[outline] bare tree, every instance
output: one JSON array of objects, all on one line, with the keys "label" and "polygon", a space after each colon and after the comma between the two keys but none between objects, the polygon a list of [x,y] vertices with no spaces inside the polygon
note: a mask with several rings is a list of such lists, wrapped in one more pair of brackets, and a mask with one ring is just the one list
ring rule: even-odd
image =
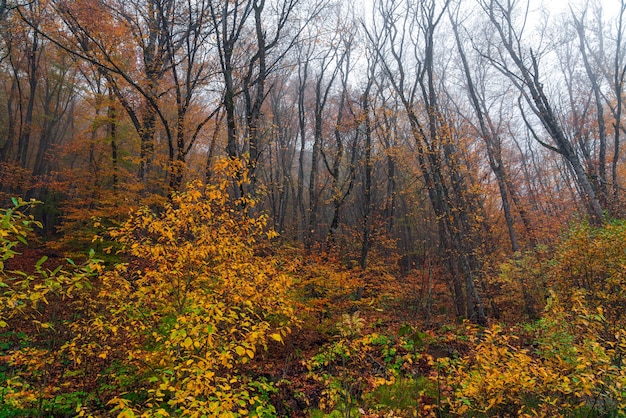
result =
[{"label": "bare tree", "polygon": [[[229,158],[245,158],[249,181],[246,191],[241,187],[239,193],[254,195],[257,181],[256,173],[265,144],[261,130],[263,105],[272,87],[271,76],[280,69],[287,55],[298,42],[300,35],[311,19],[319,13],[322,2],[314,3],[306,16],[299,22],[294,18],[301,0],[287,0],[276,2],[268,2],[264,0],[233,1],[211,2],[211,20],[216,36],[219,57],[225,92],[223,102],[226,112],[228,140],[226,150]],[[237,97],[241,97],[242,121],[238,127],[237,110]]]},{"label": "bare tree", "polygon": [[260,127],[262,106],[271,87],[267,85],[269,76],[274,73],[287,54],[295,44],[299,37],[298,31],[303,28],[294,28],[296,33],[292,33],[290,37],[286,39],[286,33],[300,0],[284,0],[274,5],[278,9],[272,10],[265,0],[253,0],[252,5],[254,20],[254,34],[255,44],[254,53],[247,62],[247,70],[243,79],[242,88],[245,104],[246,133],[248,153],[248,173],[251,181],[249,193],[255,195],[256,171],[262,149]]},{"label": "bare tree", "polygon": [[601,77],[601,72],[594,71],[593,65],[588,53],[588,47],[585,26],[585,11],[579,19],[574,11],[570,6],[573,25],[578,35],[579,41],[579,48],[586,73],[590,81],[596,117],[598,140],[599,138],[599,157],[596,164],[597,168],[597,175],[595,167],[591,168],[592,174],[591,178],[596,180],[595,186],[598,191],[598,197],[599,201],[603,207],[607,207],[607,192],[606,188],[607,184],[606,165],[607,139],[604,111],[604,102],[600,85]]},{"label": "bare tree", "polygon": [[603,210],[598,197],[598,188],[589,180],[589,174],[583,165],[573,143],[567,138],[557,116],[554,106],[544,88],[541,70],[541,55],[535,50],[525,47],[522,41],[523,32],[516,27],[514,20],[514,15],[517,10],[517,1],[481,0],[480,5],[488,17],[500,40],[503,51],[499,50],[497,46],[493,46],[491,53],[487,52],[485,54],[496,68],[509,78],[519,91],[525,103],[539,120],[542,126],[549,136],[551,143],[544,141],[534,128],[532,122],[524,115],[524,119],[536,140],[545,147],[561,155],[573,172],[589,217],[592,223],[597,225],[602,224]]},{"label": "bare tree", "polygon": [[307,219],[307,212],[304,198],[305,192],[304,184],[305,182],[305,168],[307,127],[306,120],[307,109],[305,105],[305,101],[307,93],[307,88],[309,81],[309,65],[314,49],[314,42],[300,42],[298,46],[297,81],[297,99],[298,117],[299,141],[298,164],[297,186],[296,199],[296,215],[299,219],[299,230],[304,233],[302,237],[303,241],[308,234],[304,232],[308,226]]},{"label": "bare tree", "polygon": [[[401,101],[411,128],[418,161],[431,204],[438,223],[441,250],[445,258],[457,315],[469,317],[478,322],[485,322],[485,313],[476,285],[477,276],[480,266],[475,249],[480,247],[472,237],[477,237],[469,212],[475,207],[474,196],[468,193],[467,180],[460,166],[461,161],[451,131],[439,104],[439,95],[436,87],[441,74],[435,75],[435,44],[436,32],[449,4],[449,0],[440,5],[434,1],[415,3],[384,0],[377,3],[383,27],[368,29],[368,37],[375,44],[383,45],[385,50],[379,49],[379,59],[393,89]],[[414,68],[415,72],[409,72],[408,68]]]},{"label": "bare tree", "polygon": [[[517,209],[532,247],[536,244],[532,225],[526,210],[508,173],[503,156],[502,143],[501,123],[495,122],[490,113],[491,106],[487,103],[485,86],[488,75],[485,70],[487,66],[481,56],[473,57],[472,62],[476,63],[474,67],[479,74],[473,75],[461,36],[461,29],[459,19],[460,8],[454,14],[450,13],[451,22],[465,78],[465,86],[477,123],[475,127],[485,146],[489,165],[496,179],[501,198],[503,211],[511,244],[512,251],[517,252],[520,248],[513,215],[511,201]],[[502,112],[502,105],[495,110]]]},{"label": "bare tree", "polygon": [[[334,144],[325,146],[322,140],[320,150],[323,161],[328,173],[331,177],[331,198],[333,209],[333,215],[328,230],[326,240],[329,247],[335,245],[335,237],[339,224],[341,208],[353,189],[356,169],[357,144],[359,139],[360,130],[345,129],[345,125],[354,125],[356,117],[349,97],[348,84],[348,79],[352,70],[351,57],[353,47],[355,26],[349,21],[345,27],[340,29],[343,36],[339,62],[338,66],[341,84],[337,106],[337,114],[333,130]],[[345,143],[349,136],[352,136],[346,170],[342,170],[346,148]]]},{"label": "bare tree", "polygon": [[363,210],[361,247],[359,263],[362,270],[367,269],[368,256],[371,245],[372,219],[372,194],[373,190],[372,179],[373,163],[372,159],[373,143],[372,139],[373,135],[372,120],[372,88],[374,84],[375,71],[377,66],[376,60],[377,56],[375,51],[368,54],[367,71],[367,80],[366,85],[361,97],[362,126],[364,139],[364,159]]},{"label": "bare tree", "polygon": [[290,94],[293,87],[289,78],[284,74],[269,92],[268,108],[271,114],[271,120],[266,121],[269,143],[266,147],[267,151],[263,160],[263,165],[259,174],[264,174],[264,184],[267,189],[267,196],[271,214],[274,221],[274,228],[281,233],[285,232],[287,218],[291,204],[295,207],[298,203],[294,201],[296,193],[292,169],[295,165],[298,131],[298,115],[297,108],[290,99],[295,99],[294,95]]},{"label": "bare tree", "polygon": [[614,106],[610,105],[614,120],[613,128],[614,132],[614,143],[613,156],[611,166],[611,171],[613,202],[616,207],[616,212],[620,201],[620,192],[621,188],[618,176],[617,168],[620,157],[620,137],[623,130],[623,126],[621,121],[623,108],[623,98],[624,84],[626,76],[626,52],[623,47],[623,39],[626,26],[625,18],[626,16],[626,1],[621,0],[616,30],[615,51],[614,59],[612,69],[611,86],[615,102]]},{"label": "bare tree", "polygon": [[211,21],[215,33],[219,60],[224,86],[224,92],[223,105],[225,109],[227,130],[227,140],[226,153],[231,158],[237,158],[239,154],[237,143],[238,133],[236,119],[235,97],[237,93],[237,88],[235,84],[236,50],[236,44],[241,37],[248,19],[252,11],[252,3],[248,1],[237,1],[209,2]]},{"label": "bare tree", "polygon": [[[604,196],[609,199],[611,213],[615,216],[619,216],[623,214],[620,198],[621,185],[618,175],[618,166],[620,158],[620,144],[624,128],[621,120],[623,112],[623,88],[626,75],[626,53],[623,42],[625,27],[626,1],[620,0],[617,16],[605,16],[601,3],[594,3],[580,12],[581,18],[576,17],[577,13],[572,9],[572,19],[578,34],[579,45],[586,71],[592,84],[593,90],[592,96],[598,110],[596,115],[599,140],[603,134],[607,149],[610,134],[608,127],[612,127],[613,139],[613,154],[610,160],[610,179],[608,173],[602,177],[606,182],[603,192],[611,196]],[[593,13],[593,19],[590,25],[585,18],[590,9]],[[606,168],[601,164],[600,169]]]},{"label": "bare tree", "polygon": [[[315,76],[314,95],[314,107],[313,114],[314,120],[313,137],[313,141],[311,153],[311,165],[309,177],[309,195],[308,222],[305,241],[305,246],[310,249],[312,245],[318,225],[318,212],[321,196],[323,189],[319,184],[319,162],[323,137],[323,127],[326,107],[331,89],[338,74],[341,62],[345,55],[341,55],[339,51],[335,48],[327,48],[319,58],[317,72]],[[339,32],[335,36],[340,37]]]}]

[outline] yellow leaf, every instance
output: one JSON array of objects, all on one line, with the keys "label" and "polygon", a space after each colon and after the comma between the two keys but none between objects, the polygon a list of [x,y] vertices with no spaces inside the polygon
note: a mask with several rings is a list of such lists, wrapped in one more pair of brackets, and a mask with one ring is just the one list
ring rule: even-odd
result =
[{"label": "yellow leaf", "polygon": [[236,353],[240,356],[243,356],[246,352],[245,348],[241,347],[242,346],[237,346],[235,349]]},{"label": "yellow leaf", "polygon": [[133,411],[129,409],[124,409],[126,410],[122,410],[117,416],[117,418],[134,418],[135,416],[134,412]]},{"label": "yellow leaf", "polygon": [[193,343],[192,339],[189,337],[187,337],[183,342],[182,344],[184,348],[188,349],[192,347]]},{"label": "yellow leaf", "polygon": [[274,333],[269,336],[274,340],[282,343],[283,341],[283,340],[282,336],[278,333]]}]

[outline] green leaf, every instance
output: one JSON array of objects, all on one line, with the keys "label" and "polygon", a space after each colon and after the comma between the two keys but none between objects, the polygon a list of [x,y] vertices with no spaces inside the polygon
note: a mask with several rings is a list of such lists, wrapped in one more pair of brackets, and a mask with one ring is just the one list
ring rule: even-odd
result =
[{"label": "green leaf", "polygon": [[405,323],[403,323],[398,332],[398,336],[403,337],[407,335],[413,331],[413,329],[409,324]]},{"label": "green leaf", "polygon": [[36,265],[36,269],[38,269],[39,270],[43,264],[44,263],[48,260],[48,256],[43,255],[37,262]]}]

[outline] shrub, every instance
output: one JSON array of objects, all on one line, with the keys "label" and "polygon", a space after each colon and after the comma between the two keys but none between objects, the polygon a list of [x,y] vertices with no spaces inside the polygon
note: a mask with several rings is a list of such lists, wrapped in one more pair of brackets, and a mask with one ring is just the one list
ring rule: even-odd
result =
[{"label": "shrub", "polygon": [[606,323],[607,329],[606,338],[626,326],[626,221],[613,221],[600,228],[595,228],[585,222],[572,228],[566,240],[559,247],[553,262],[553,266],[550,277],[550,282],[562,299],[570,299],[578,290],[584,290],[586,295],[585,300],[590,307],[601,306],[607,319]]},{"label": "shrub", "polygon": [[450,380],[454,392],[450,402],[452,412],[459,415],[483,414],[489,416],[569,416],[594,412],[598,415],[615,413],[626,408],[625,372],[616,361],[626,345],[626,340],[621,335],[619,344],[608,344],[600,338],[597,329],[602,327],[605,320],[601,309],[588,311],[583,292],[573,295],[574,306],[567,307],[554,296],[549,300],[543,318],[523,330],[507,329],[495,325],[484,331],[484,335],[471,354],[451,363]]},{"label": "shrub", "polygon": [[[272,390],[269,383],[247,374],[245,367],[270,340],[281,341],[297,321],[290,297],[291,278],[279,269],[278,259],[257,255],[255,251],[274,233],[265,231],[266,217],[262,215],[253,217],[240,210],[241,202],[230,202],[226,181],[217,186],[206,186],[192,182],[184,193],[175,194],[159,213],[143,208],[134,212],[122,227],[110,233],[123,246],[130,261],[103,275],[98,299],[107,305],[88,323],[83,323],[83,338],[100,338],[103,358],[124,347],[125,355],[119,359],[135,370],[136,382],[127,386],[128,393],[112,400],[115,409],[125,414],[152,416],[186,415],[195,416],[263,416],[274,411],[262,395]],[[76,342],[76,347],[85,347],[86,341]],[[246,207],[250,210],[254,202],[246,201]]]},{"label": "shrub", "polygon": [[27,245],[27,238],[34,228],[42,226],[31,216],[25,213],[38,202],[25,202],[19,199],[13,199],[13,208],[0,210],[0,320],[0,329],[3,339],[0,349],[0,410],[14,416],[42,416],[43,412],[62,414],[75,409],[79,398],[83,398],[86,394],[75,390],[74,385],[66,382],[63,389],[58,386],[63,374],[71,372],[71,367],[63,364],[66,354],[62,347],[68,337],[65,325],[68,308],[78,302],[91,288],[92,280],[102,268],[100,262],[91,256],[83,265],[77,266],[70,260],[66,260],[67,264],[58,266],[52,270],[44,268],[47,257],[43,257],[33,266],[26,266],[28,271],[6,271],[4,263],[17,255],[18,244]]}]

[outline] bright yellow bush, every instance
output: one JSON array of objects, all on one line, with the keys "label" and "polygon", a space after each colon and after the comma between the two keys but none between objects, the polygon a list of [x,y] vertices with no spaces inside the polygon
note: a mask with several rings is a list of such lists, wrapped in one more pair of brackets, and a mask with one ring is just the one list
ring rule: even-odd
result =
[{"label": "bright yellow bush", "polygon": [[[607,320],[608,333],[613,334],[626,326],[626,221],[613,221],[600,228],[595,228],[585,223],[573,228],[564,243],[559,246],[555,257],[551,274],[551,283],[562,299],[569,299],[573,291],[584,290],[586,294],[586,300],[591,307],[602,306]],[[606,338],[612,338],[609,334]]]},{"label": "bright yellow bush", "polygon": [[591,311],[587,309],[583,292],[572,295],[573,305],[568,309],[554,296],[549,301],[543,318],[521,332],[495,325],[485,331],[484,335],[471,354],[451,364],[450,377],[454,393],[450,402],[452,412],[461,415],[481,413],[490,416],[518,416],[537,417],[570,416],[577,413],[615,413],[626,408],[625,374],[621,364],[617,360],[621,358],[626,341],[621,334],[619,344],[608,344],[599,337],[598,329],[603,327],[605,322],[602,309]]},{"label": "bright yellow bush", "polygon": [[[82,337],[91,340],[100,335],[101,356],[105,358],[124,346],[125,356],[121,361],[132,368],[139,380],[128,387],[128,392],[110,402],[122,416],[196,416],[229,417],[271,414],[273,409],[261,396],[271,389],[270,385],[247,374],[244,367],[270,340],[281,341],[297,321],[290,295],[291,277],[280,270],[280,261],[260,249],[274,233],[266,230],[266,216],[247,216],[255,202],[245,201],[246,210],[242,210],[242,202],[229,200],[226,180],[218,186],[204,186],[198,182],[191,184],[185,192],[177,194],[157,213],[146,208],[134,212],[123,226],[110,234],[125,247],[129,262],[104,275],[98,300],[105,301],[106,311],[83,328]],[[76,347],[83,347],[86,341],[74,341]]]}]

